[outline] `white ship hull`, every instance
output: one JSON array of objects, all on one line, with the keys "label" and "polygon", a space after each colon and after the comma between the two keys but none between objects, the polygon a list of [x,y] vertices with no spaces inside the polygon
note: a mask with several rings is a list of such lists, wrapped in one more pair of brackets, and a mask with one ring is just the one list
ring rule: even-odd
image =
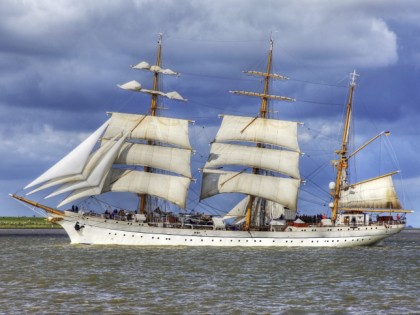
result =
[{"label": "white ship hull", "polygon": [[403,230],[405,226],[404,224],[388,224],[351,227],[347,226],[320,227],[316,226],[306,227],[287,227],[285,231],[241,231],[183,228],[157,227],[150,226],[146,223],[108,220],[102,218],[85,216],[78,214],[69,214],[58,222],[65,230],[70,238],[72,244],[113,245],[144,246],[207,246],[230,247],[238,246],[247,247],[347,247],[372,245]]}]

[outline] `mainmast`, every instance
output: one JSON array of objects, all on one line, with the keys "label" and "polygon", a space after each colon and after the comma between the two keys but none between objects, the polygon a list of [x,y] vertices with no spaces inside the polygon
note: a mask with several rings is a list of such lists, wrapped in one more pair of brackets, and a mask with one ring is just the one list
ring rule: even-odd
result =
[{"label": "mainmast", "polygon": [[344,184],[345,179],[345,175],[347,171],[348,165],[348,161],[349,157],[347,156],[348,150],[348,142],[350,126],[352,107],[353,95],[356,84],[355,85],[355,80],[357,75],[355,69],[351,75],[351,80],[349,89],[349,93],[344,127],[342,138],[342,142],[341,149],[335,152],[340,155],[340,158],[337,165],[337,175],[335,185],[333,206],[332,213],[332,221],[335,222],[337,217],[339,198],[340,200],[340,192]]},{"label": "mainmast", "polygon": [[[272,73],[272,66],[273,44],[273,40],[274,39],[270,38],[270,46],[267,63],[266,70],[265,72],[251,71],[244,71],[244,73],[257,76],[260,76],[264,78],[264,88],[263,93],[258,93],[243,91],[229,91],[234,94],[239,94],[249,96],[255,96],[261,98],[261,104],[259,112],[259,117],[263,118],[267,118],[268,106],[268,99],[274,99],[286,101],[294,101],[294,99],[282,96],[272,95],[268,94],[269,90],[269,84],[271,79],[275,79],[288,80],[288,78],[284,76]],[[255,200],[255,196],[249,194],[249,198],[246,211],[244,229],[249,230],[251,226],[252,206]],[[260,174],[260,169],[258,168],[253,168],[253,174]],[[257,147],[262,148],[264,145],[261,143],[257,143]],[[248,127],[247,125],[242,132]]]},{"label": "mainmast", "polygon": [[[162,38],[163,34],[159,32],[158,43],[158,47],[156,60],[155,67],[157,69],[159,69],[161,65],[162,41]],[[156,116],[157,112],[157,106],[158,94],[152,94],[150,109],[151,116]],[[140,194],[139,197],[140,198],[139,203],[139,213],[144,214],[145,214],[147,195],[145,194]],[[158,91],[159,85],[159,73],[160,72],[156,71],[154,72],[153,91]],[[147,166],[144,167],[144,172],[151,172],[151,168]],[[153,142],[149,140],[147,145],[153,145]]]}]

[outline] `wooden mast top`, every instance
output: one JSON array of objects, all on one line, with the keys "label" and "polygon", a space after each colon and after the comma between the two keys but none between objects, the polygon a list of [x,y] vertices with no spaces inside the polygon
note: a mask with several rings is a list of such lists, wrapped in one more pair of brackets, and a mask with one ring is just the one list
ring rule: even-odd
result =
[{"label": "wooden mast top", "polygon": [[[155,66],[158,67],[162,66],[161,65],[161,60],[162,44],[162,40],[163,34],[159,32],[158,44],[158,48],[157,53],[156,62]],[[156,94],[152,94],[151,106],[150,107],[151,116],[156,116],[157,103],[158,95]],[[156,91],[158,90],[159,80],[159,72],[155,70],[154,75],[153,90]]]},{"label": "wooden mast top", "polygon": [[356,84],[355,85],[355,80],[357,75],[355,69],[351,75],[351,80],[349,90],[349,94],[347,104],[346,116],[342,138],[342,142],[341,149],[335,153],[341,155],[337,166],[337,175],[335,185],[334,195],[334,199],[332,213],[332,221],[335,222],[337,217],[338,208],[338,204],[340,196],[340,192],[343,185],[343,175],[346,171],[348,167],[348,158],[347,154],[348,150],[348,144],[350,125],[352,109],[353,95]]}]

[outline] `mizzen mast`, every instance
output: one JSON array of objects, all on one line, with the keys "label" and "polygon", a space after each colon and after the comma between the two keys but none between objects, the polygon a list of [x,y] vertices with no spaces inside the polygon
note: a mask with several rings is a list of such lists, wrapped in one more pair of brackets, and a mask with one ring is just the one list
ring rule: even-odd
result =
[{"label": "mizzen mast", "polygon": [[332,221],[335,222],[337,217],[338,207],[339,203],[340,195],[345,179],[345,175],[347,171],[348,167],[348,161],[349,157],[347,156],[348,150],[348,141],[349,137],[350,125],[352,110],[353,95],[356,84],[355,85],[355,80],[357,76],[355,69],[351,75],[351,80],[349,90],[344,128],[343,132],[342,139],[341,149],[335,152],[341,156],[336,166],[337,168],[337,175],[335,183],[334,198],[332,212]]},{"label": "mizzen mast", "polygon": [[[261,97],[261,104],[259,112],[259,118],[267,118],[268,114],[268,100],[271,99],[286,101],[294,101],[296,100],[288,97],[273,95],[269,94],[269,88],[270,80],[274,79],[287,80],[289,79],[284,76],[278,74],[272,73],[273,42],[273,38],[270,38],[270,46],[267,63],[266,70],[265,72],[251,71],[244,71],[244,73],[251,75],[259,76],[264,78],[264,86],[263,93],[259,93],[243,91],[230,91],[230,93],[243,95],[248,96]],[[251,226],[252,208],[255,198],[253,195],[249,195],[249,198],[246,211],[244,229],[249,230]],[[260,169],[253,167],[253,174],[260,174]],[[261,143],[257,143],[257,147],[262,148],[265,146]],[[254,120],[242,130],[242,132],[250,125],[251,125]]]}]

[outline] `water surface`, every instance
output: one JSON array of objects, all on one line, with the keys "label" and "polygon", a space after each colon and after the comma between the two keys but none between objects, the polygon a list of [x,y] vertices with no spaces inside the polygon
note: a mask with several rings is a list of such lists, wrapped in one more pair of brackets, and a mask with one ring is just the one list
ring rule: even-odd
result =
[{"label": "water surface", "polygon": [[338,248],[260,248],[140,247],[70,245],[68,237],[58,232],[42,236],[38,230],[32,233],[0,233],[1,272],[0,277],[0,314],[242,314],[419,314],[420,272],[420,231],[406,231],[383,241],[380,245],[372,247]]}]

